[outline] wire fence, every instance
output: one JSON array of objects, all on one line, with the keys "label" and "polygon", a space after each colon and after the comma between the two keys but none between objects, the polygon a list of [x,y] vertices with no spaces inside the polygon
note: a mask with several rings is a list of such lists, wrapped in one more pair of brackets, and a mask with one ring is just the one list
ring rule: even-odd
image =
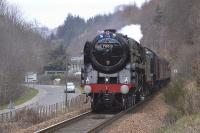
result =
[{"label": "wire fence", "polygon": [[87,99],[86,95],[82,94],[78,96],[71,99],[67,101],[67,104],[65,101],[53,104],[53,105],[42,106],[35,104],[30,105],[19,109],[9,111],[9,112],[4,113],[0,114],[0,123],[12,122],[16,122],[23,117],[27,116],[30,117],[35,117],[35,119],[46,120],[55,117],[59,114],[75,111],[75,110],[83,108],[86,104],[85,104]]}]

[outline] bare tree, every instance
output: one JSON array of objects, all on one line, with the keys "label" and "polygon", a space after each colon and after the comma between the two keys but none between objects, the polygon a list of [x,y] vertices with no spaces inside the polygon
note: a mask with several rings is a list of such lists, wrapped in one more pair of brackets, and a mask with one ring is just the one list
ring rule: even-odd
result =
[{"label": "bare tree", "polygon": [[9,5],[4,0],[0,0],[0,57],[0,104],[8,103],[10,99],[13,99],[20,96],[24,91],[20,84],[23,83],[25,73],[28,71],[41,71],[45,63],[45,59],[48,55],[48,49],[50,45],[49,41],[44,39],[33,27],[33,25],[25,23],[20,12],[17,7]]}]

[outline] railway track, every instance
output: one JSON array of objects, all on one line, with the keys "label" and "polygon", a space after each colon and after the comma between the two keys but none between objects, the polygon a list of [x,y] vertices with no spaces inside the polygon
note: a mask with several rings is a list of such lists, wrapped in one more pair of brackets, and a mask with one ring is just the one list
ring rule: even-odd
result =
[{"label": "railway track", "polygon": [[101,123],[92,129],[87,132],[90,133],[95,133],[100,132],[107,127],[112,124],[112,123],[128,113],[132,112],[130,113],[132,113],[136,112],[136,108],[137,110],[139,106],[141,106],[147,102],[153,97],[155,96],[154,93],[153,95],[148,97],[144,100],[139,102],[132,107],[131,107],[128,109],[117,114],[109,119],[108,119],[105,121]]},{"label": "railway track", "polygon": [[151,99],[154,95],[148,97],[144,100],[139,102],[132,107],[124,111],[122,111],[118,113],[111,114],[109,113],[101,114],[97,114],[93,113],[90,111],[80,115],[64,121],[46,128],[36,132],[35,133],[74,133],[94,133],[99,132],[101,131],[112,123],[126,114],[130,112],[133,113],[135,112],[137,108],[145,103]]}]

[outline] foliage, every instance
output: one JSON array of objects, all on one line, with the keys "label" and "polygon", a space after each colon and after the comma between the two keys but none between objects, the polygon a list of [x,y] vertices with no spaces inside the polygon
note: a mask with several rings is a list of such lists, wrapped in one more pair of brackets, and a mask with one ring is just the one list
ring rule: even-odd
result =
[{"label": "foliage", "polygon": [[168,88],[168,89],[165,90],[164,94],[165,102],[173,106],[178,106],[177,103],[178,102],[180,101],[181,103],[183,96],[184,98],[185,94],[183,87],[184,89],[184,84],[183,86],[184,81],[179,79],[180,80],[176,80],[172,82],[171,82]]},{"label": "foliage", "polygon": [[190,115],[198,113],[200,110],[200,90],[197,86],[196,82],[188,81],[177,80],[177,81],[172,82],[168,89],[165,90],[164,94],[164,98],[167,103],[171,106],[167,116],[166,117],[166,121],[167,125],[171,125],[172,124],[182,117],[186,115]]},{"label": "foliage", "polygon": [[192,65],[192,71],[195,79],[197,83],[197,86],[200,87],[200,59],[196,59],[196,61],[195,59]]},{"label": "foliage", "polygon": [[[122,27],[126,25],[130,22],[127,18],[126,14],[121,10],[115,10],[117,11],[113,14],[103,15],[98,15],[94,17],[92,17],[86,21],[84,19],[77,16],[68,15],[63,25],[59,26],[59,27],[56,34],[55,35],[51,35],[51,38],[55,40],[59,40],[67,49],[67,53],[74,56],[80,55],[82,51],[84,45],[87,40],[91,40],[96,34],[98,32],[108,28],[120,29]],[[139,12],[139,10],[136,6],[132,7],[131,5],[131,8],[123,9],[128,11],[130,16],[131,15],[135,13],[133,12]]]},{"label": "foliage", "polygon": [[9,103],[10,99],[14,99],[20,96],[24,91],[20,85],[24,80],[24,75],[29,71],[34,71],[41,72],[43,67],[46,62],[46,58],[48,55],[50,48],[51,50],[51,45],[48,40],[44,39],[41,35],[37,30],[37,25],[25,23],[22,17],[20,12],[17,7],[10,5],[4,0],[0,0],[0,100],[0,104],[4,104]]},{"label": "foliage", "polygon": [[62,39],[65,41],[63,41],[65,46],[68,46],[72,39],[84,32],[86,28],[86,24],[84,20],[85,19],[83,19],[78,16],[73,16],[70,14],[69,14],[65,21],[63,25],[59,26],[57,31],[57,35],[56,35],[58,39]]},{"label": "foliage", "polygon": [[66,69],[66,56],[65,49],[63,45],[61,45],[57,46],[54,50],[53,49],[49,56],[49,61],[48,66],[47,64],[44,68],[44,70],[52,71],[50,70],[55,71],[65,71]]},{"label": "foliage", "polygon": [[198,59],[199,51],[200,47],[199,42],[200,44],[200,39],[198,35],[199,31],[198,30],[200,27],[198,14],[200,13],[199,8],[199,1],[194,0],[190,1],[186,0],[152,0],[147,4],[142,7],[141,16],[140,14],[139,20],[142,26],[142,29],[144,36],[141,42],[144,45],[155,51],[157,53],[162,57],[166,58],[171,62],[172,69],[178,69],[178,73],[180,76],[192,78],[192,69],[191,65],[195,59]]},{"label": "foliage", "polygon": [[183,117],[183,113],[175,108],[173,107],[169,107],[169,110],[166,116],[165,117],[165,125],[167,126],[171,126],[172,125],[178,120]]}]

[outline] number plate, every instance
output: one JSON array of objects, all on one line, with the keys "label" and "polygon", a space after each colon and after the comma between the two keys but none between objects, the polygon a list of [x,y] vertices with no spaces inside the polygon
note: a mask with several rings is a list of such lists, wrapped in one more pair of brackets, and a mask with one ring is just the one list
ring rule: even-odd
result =
[{"label": "number plate", "polygon": [[103,43],[102,48],[104,48],[108,49],[113,48],[113,45],[111,44],[104,44]]}]

